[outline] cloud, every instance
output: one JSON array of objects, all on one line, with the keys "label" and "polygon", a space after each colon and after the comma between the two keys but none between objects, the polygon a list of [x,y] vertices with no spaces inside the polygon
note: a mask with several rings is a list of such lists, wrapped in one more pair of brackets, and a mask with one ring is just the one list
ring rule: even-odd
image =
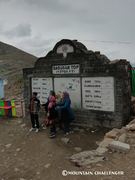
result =
[{"label": "cloud", "polygon": [[15,27],[7,31],[3,32],[4,35],[9,37],[10,38],[20,38],[27,37],[31,36],[31,25],[29,24],[20,24]]},{"label": "cloud", "polygon": [[[35,55],[39,56],[43,56],[48,53],[48,51],[52,49],[57,42],[62,39],[77,39],[85,45],[88,49],[93,50],[98,50],[107,56],[112,59],[123,58],[130,58],[133,62],[135,58],[135,51],[134,53],[135,43],[135,25],[134,21],[135,13],[134,9],[135,5],[135,0],[77,0],[33,0],[0,0],[0,28],[1,40],[7,42]],[[129,42],[129,44],[120,43],[118,42]],[[107,43],[112,41],[114,43]]]},{"label": "cloud", "polygon": [[41,35],[37,35],[39,36],[32,37],[25,39],[25,38],[21,40],[16,42],[16,46],[20,49],[22,49],[22,50],[34,55],[38,57],[45,56],[49,51],[53,49],[54,45],[56,44],[58,40],[56,39],[46,39],[41,36]]}]

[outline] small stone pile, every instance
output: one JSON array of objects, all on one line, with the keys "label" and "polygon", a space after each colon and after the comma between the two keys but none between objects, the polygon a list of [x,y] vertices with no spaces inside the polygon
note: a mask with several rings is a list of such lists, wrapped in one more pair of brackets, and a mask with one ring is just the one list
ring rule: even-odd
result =
[{"label": "small stone pile", "polygon": [[134,146],[135,148],[135,119],[134,119],[125,127],[123,127],[120,129],[115,128],[108,132],[104,137],[103,141],[98,144],[99,147],[95,150],[81,152],[74,155],[69,158],[76,166],[84,167],[88,168],[94,165],[96,165],[100,162],[104,160],[105,160],[105,154],[107,151],[120,153],[124,154],[128,152],[129,151],[131,146]]}]

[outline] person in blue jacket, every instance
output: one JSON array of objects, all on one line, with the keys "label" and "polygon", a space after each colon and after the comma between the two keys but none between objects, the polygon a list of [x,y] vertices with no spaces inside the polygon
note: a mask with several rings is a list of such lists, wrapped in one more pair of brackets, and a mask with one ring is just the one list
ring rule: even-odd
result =
[{"label": "person in blue jacket", "polygon": [[74,121],[74,115],[70,106],[71,105],[71,101],[68,93],[67,92],[63,92],[61,102],[55,105],[60,107],[56,107],[56,110],[61,110],[61,122],[64,123],[64,131],[65,135],[68,135],[70,131],[70,124],[73,119]]}]

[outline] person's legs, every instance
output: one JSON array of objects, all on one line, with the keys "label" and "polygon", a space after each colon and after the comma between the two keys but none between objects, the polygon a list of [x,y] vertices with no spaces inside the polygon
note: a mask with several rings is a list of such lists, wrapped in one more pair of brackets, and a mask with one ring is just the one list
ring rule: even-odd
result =
[{"label": "person's legs", "polygon": [[34,119],[35,117],[36,127],[37,128],[39,129],[39,124],[38,115],[37,114],[33,115],[35,116]]},{"label": "person's legs", "polygon": [[68,133],[69,131],[69,116],[68,111],[65,107],[65,109],[62,109],[61,112],[61,123],[65,124],[64,125],[64,133]]},{"label": "person's legs", "polygon": [[31,116],[31,120],[32,128],[35,128],[35,125],[34,114],[29,115]]},{"label": "person's legs", "polygon": [[59,119],[59,129],[63,130],[62,129],[62,121],[63,120]]},{"label": "person's legs", "polygon": [[56,132],[56,128],[55,125],[51,125],[53,126],[50,126],[50,138],[55,137]]},{"label": "person's legs", "polygon": [[61,114],[61,110],[59,110],[58,113],[58,124],[60,129],[62,129],[62,125]]},{"label": "person's legs", "polygon": [[36,132],[39,132],[39,126],[38,115],[36,114],[35,113],[34,118],[35,122]]},{"label": "person's legs", "polygon": [[69,130],[70,123],[68,122],[64,122],[64,131],[65,135],[67,133],[69,133],[70,129]]}]

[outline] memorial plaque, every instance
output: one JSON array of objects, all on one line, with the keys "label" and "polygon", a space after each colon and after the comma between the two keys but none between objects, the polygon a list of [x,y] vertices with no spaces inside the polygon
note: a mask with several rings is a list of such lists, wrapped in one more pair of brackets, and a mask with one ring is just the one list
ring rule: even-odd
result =
[{"label": "memorial plaque", "polygon": [[95,110],[108,111],[114,111],[114,78],[112,77],[90,77],[86,78],[82,78],[82,86],[83,104],[83,108]]},{"label": "memorial plaque", "polygon": [[47,99],[49,95],[50,90],[54,89],[53,88],[52,83],[52,78],[32,78],[32,93],[35,92],[37,92],[38,93],[37,98],[39,98],[41,104],[43,104],[47,102]]}]

